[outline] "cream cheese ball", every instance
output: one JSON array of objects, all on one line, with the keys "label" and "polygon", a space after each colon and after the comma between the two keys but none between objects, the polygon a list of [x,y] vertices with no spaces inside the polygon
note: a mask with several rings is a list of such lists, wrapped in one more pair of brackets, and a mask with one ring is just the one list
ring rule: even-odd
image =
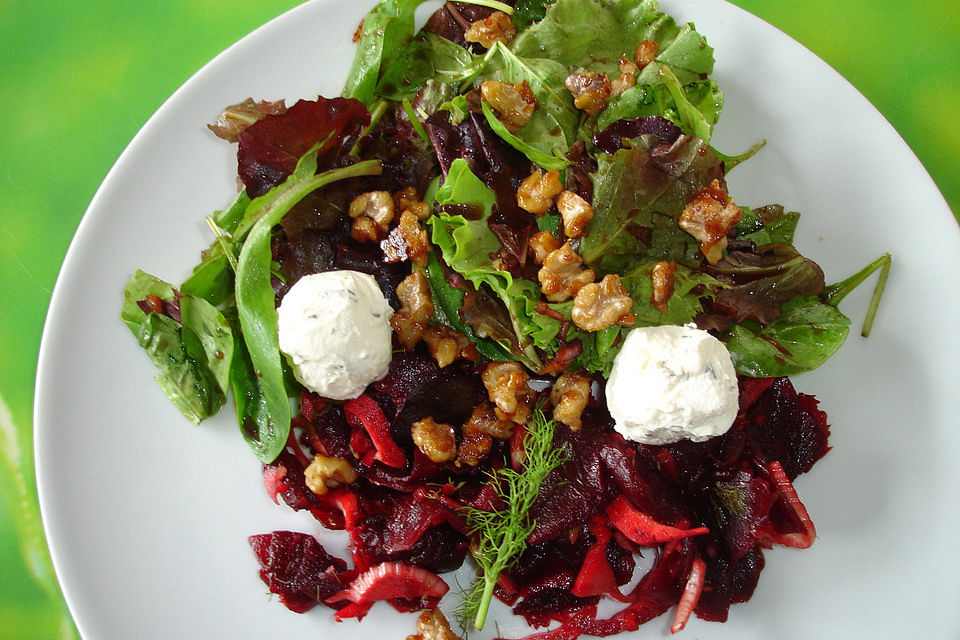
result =
[{"label": "cream cheese ball", "polygon": [[382,378],[387,372],[392,352],[391,329],[389,321],[393,311],[372,276],[354,271],[342,270],[308,275],[298,280],[284,297],[279,308],[279,348],[292,359],[296,378],[307,388],[326,398],[344,400],[358,397],[370,383]]},{"label": "cream cheese ball", "polygon": [[691,324],[683,326],[668,325],[636,328],[630,331],[614,361],[611,374],[606,386],[607,403],[617,431],[628,439],[645,444],[662,445],[685,439],[699,442],[724,433],[731,427],[738,412],[738,385],[735,370],[728,350],[718,339]]}]

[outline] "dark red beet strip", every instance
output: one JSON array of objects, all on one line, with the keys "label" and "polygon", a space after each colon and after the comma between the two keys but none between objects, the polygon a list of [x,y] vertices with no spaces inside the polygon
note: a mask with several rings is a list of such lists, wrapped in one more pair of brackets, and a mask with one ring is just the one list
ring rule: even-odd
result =
[{"label": "dark red beet strip", "polygon": [[767,468],[773,479],[779,492],[805,529],[803,533],[787,533],[776,535],[772,541],[786,546],[803,549],[810,547],[813,543],[816,536],[815,526],[781,464],[776,461],[769,463]]},{"label": "dark red beet strip", "polygon": [[703,589],[706,575],[706,564],[701,558],[697,557],[692,564],[689,576],[677,608],[673,623],[670,630],[673,635],[684,628],[692,612],[696,607]]},{"label": "dark red beet strip", "polygon": [[349,401],[344,405],[344,409],[348,423],[359,422],[367,432],[377,451],[374,459],[378,460],[391,467],[401,468],[406,465],[406,457],[392,438],[389,424],[381,409],[373,399],[365,393],[357,398]]}]

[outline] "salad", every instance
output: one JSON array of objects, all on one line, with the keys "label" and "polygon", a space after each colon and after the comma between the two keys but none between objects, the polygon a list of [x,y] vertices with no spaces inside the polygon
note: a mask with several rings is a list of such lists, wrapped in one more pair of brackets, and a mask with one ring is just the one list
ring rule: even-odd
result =
[{"label": "salad", "polygon": [[[776,204],[747,208],[730,194],[724,177],[763,146],[732,156],[712,147],[710,139],[723,107],[723,93],[712,78],[713,50],[691,24],[678,25],[651,0],[540,0],[447,2],[417,31],[414,14],[421,0],[381,0],[353,35],[359,48],[342,96],[286,103],[249,99],[225,109],[211,131],[236,146],[241,190],[231,206],[206,218],[214,239],[179,287],[138,270],[127,285],[121,316],[158,369],[157,383],[194,424],[218,412],[232,395],[241,434],[261,463],[269,497],[350,536],[350,559],[333,557],[311,532],[274,531],[249,538],[265,584],[292,612],[330,606],[336,619],[363,618],[373,605],[418,612],[418,638],[446,638],[484,628],[491,600],[499,599],[535,628],[528,637],[566,639],[631,631],[673,609],[672,632],[681,631],[691,614],[722,623],[732,605],[750,599],[771,546],[810,547],[817,532],[792,483],[828,452],[830,427],[815,398],[797,391],[788,377],[820,366],[843,344],[851,324],[836,305],[875,270],[881,273],[862,331],[867,336],[891,261],[886,254],[847,279],[828,285],[821,268],[792,245],[799,214]],[[477,570],[473,584],[457,584],[443,575],[467,563]],[[441,599],[459,624],[459,629],[438,609]]]}]

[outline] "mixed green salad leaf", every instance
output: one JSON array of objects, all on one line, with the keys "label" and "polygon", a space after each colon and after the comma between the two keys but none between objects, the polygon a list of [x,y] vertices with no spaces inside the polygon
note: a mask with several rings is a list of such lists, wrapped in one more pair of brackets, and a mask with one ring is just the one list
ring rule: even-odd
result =
[{"label": "mixed green salad leaf", "polygon": [[[487,360],[516,360],[535,373],[555,373],[571,367],[607,375],[630,327],[694,323],[715,333],[727,346],[740,375],[759,377],[791,375],[816,368],[834,353],[846,338],[850,322],[835,305],[875,269],[883,271],[875,302],[890,264],[888,255],[846,281],[827,287],[821,269],[792,245],[799,214],[777,205],[739,207],[740,218],[723,238],[727,250],[719,261],[706,261],[703,242],[680,222],[692,201],[710,188],[725,193],[725,174],[758,151],[762,142],[742,154],[727,155],[711,147],[712,134],[723,107],[723,95],[713,77],[713,50],[693,24],[677,24],[652,0],[521,0],[505,4],[492,0],[448,4],[417,32],[414,13],[423,0],[382,0],[363,20],[355,61],[341,98],[305,101],[257,120],[238,133],[240,170],[245,186],[231,206],[207,219],[215,238],[192,273],[178,288],[138,271],[127,286],[122,317],[159,370],[157,381],[176,406],[194,423],[216,413],[233,392],[242,433],[260,459],[271,462],[288,441],[291,396],[299,392],[277,340],[277,300],[298,276],[321,270],[357,267],[375,276],[396,309],[395,285],[413,268],[424,272],[433,302],[432,322],[462,333]],[[573,300],[545,300],[529,244],[534,233],[546,231],[571,245],[597,279],[615,275],[632,303],[630,321],[589,332],[572,321]],[[351,239],[347,206],[360,193],[376,189],[396,192],[409,185],[432,211],[423,224],[430,244],[426,258],[415,266],[385,260],[380,248]],[[593,208],[581,237],[565,238],[565,222],[552,206],[537,215],[519,205],[516,189],[536,170],[548,172]],[[519,127],[483,96],[484,83],[500,83],[532,98],[526,120]],[[515,31],[482,45],[468,31],[497,9],[509,15]],[[576,74],[606,84],[598,110],[584,109],[569,81]],[[656,264],[671,264],[670,296],[658,303],[653,274]],[[641,66],[629,61],[640,43],[649,43],[656,56]]]}]

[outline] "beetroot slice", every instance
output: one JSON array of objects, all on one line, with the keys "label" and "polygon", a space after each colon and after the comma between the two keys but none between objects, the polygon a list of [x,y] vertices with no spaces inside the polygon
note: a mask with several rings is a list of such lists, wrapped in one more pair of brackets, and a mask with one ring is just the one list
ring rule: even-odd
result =
[{"label": "beetroot slice", "polygon": [[[780,463],[775,461],[768,464],[768,470],[782,499],[775,506],[783,505],[781,510],[771,510],[771,517],[768,522],[768,526],[765,531],[767,541],[791,547],[803,549],[810,547],[816,538],[816,529],[797,493]],[[795,529],[785,531],[786,527],[783,523],[794,525]]]},{"label": "beetroot slice", "polygon": [[607,549],[612,537],[611,531],[607,525],[607,520],[602,516],[594,516],[587,525],[595,540],[589,549],[574,582],[571,592],[575,596],[584,597],[608,594],[615,599],[624,602],[630,601],[623,596],[617,587],[617,580],[613,570],[608,560]]},{"label": "beetroot slice", "polygon": [[691,529],[669,526],[661,524],[635,508],[624,495],[617,497],[606,509],[606,513],[611,523],[615,527],[630,540],[642,546],[652,547],[667,542],[709,533],[709,529],[705,527],[699,527]]},{"label": "beetroot slice", "polygon": [[394,441],[390,432],[390,426],[379,405],[368,394],[363,394],[343,405],[347,421],[352,426],[362,426],[366,431],[376,450],[374,458],[391,467],[401,468],[406,465],[406,458],[403,452]]},{"label": "beetroot slice", "polygon": [[374,603],[381,600],[400,599],[405,607],[411,607],[414,601],[418,601],[420,609],[432,608],[449,589],[448,585],[434,573],[414,566],[391,562],[384,562],[368,570],[355,578],[349,587],[327,598],[325,602],[334,603],[345,601],[350,603],[337,611],[335,615],[338,621],[350,617],[363,618]]},{"label": "beetroot slice", "polygon": [[290,610],[302,613],[311,609],[336,593],[357,574],[353,571],[346,571],[346,562],[329,554],[315,538],[305,534],[287,531],[276,531],[272,533],[250,536],[248,540],[261,565],[260,576],[271,592],[279,595],[281,602]]}]

